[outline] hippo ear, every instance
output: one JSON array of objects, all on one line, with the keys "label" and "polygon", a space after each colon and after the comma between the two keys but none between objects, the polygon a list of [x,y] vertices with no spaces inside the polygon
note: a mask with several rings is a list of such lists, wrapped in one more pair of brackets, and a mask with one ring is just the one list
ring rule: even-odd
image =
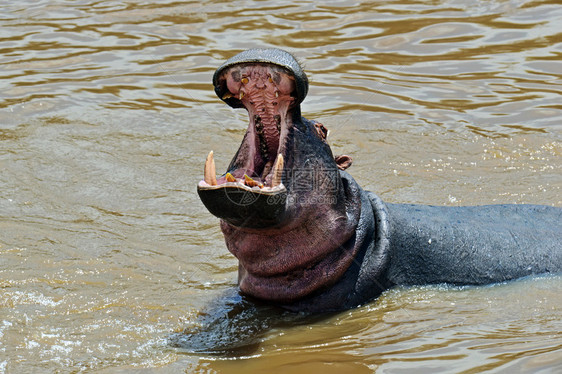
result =
[{"label": "hippo ear", "polygon": [[335,161],[337,165],[340,170],[345,170],[351,166],[353,161],[351,157],[347,155],[337,155],[339,156],[335,156]]}]

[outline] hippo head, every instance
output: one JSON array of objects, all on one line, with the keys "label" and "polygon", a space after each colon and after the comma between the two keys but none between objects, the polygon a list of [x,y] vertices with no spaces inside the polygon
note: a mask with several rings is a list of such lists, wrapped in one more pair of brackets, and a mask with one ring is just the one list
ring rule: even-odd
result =
[{"label": "hippo head", "polygon": [[239,259],[239,283],[242,293],[284,305],[321,292],[339,280],[354,259],[356,249],[354,238],[361,211],[360,189],[346,173],[340,171],[351,162],[346,155],[335,160],[326,139],[327,131],[321,124],[301,117],[300,104],[308,92],[308,79],[296,60],[290,53],[277,49],[251,49],[234,56],[216,70],[213,79],[216,94],[231,107],[246,109],[249,115],[249,126],[240,146],[223,176],[216,176],[212,151],[205,162],[204,179],[198,185],[199,196],[209,211],[221,220],[221,227],[228,249]]}]

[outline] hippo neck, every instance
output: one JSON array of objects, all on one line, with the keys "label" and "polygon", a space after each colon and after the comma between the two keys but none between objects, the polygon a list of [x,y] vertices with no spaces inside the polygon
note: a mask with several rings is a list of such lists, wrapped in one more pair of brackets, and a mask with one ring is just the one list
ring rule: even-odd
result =
[{"label": "hippo neck", "polygon": [[306,210],[306,214],[299,217],[300,225],[291,224],[287,226],[268,230],[257,230],[235,227],[222,220],[221,225],[228,249],[239,259],[239,284],[242,292],[256,298],[280,304],[292,303],[329,288],[340,280],[353,262],[361,246],[357,242],[357,226],[360,220],[361,210],[361,189],[347,173],[342,172],[342,191],[346,202],[343,210],[317,209],[313,206]]},{"label": "hippo neck", "polygon": [[355,258],[343,276],[330,288],[316,292],[305,299],[289,304],[282,305],[283,308],[295,311],[315,313],[320,312],[339,311],[355,307],[365,302],[380,295],[384,290],[388,289],[391,284],[387,278],[387,271],[390,258],[389,244],[390,234],[388,210],[385,203],[375,194],[361,190],[361,213],[359,222],[352,243],[348,243],[354,247]]}]

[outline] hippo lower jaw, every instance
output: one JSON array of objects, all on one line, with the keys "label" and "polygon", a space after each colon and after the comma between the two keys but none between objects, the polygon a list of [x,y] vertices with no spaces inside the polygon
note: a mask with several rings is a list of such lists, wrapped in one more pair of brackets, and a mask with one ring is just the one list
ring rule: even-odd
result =
[{"label": "hippo lower jaw", "polygon": [[[348,174],[343,174],[341,191],[347,204],[346,210],[336,204],[308,204],[299,210],[299,215],[280,226],[266,227],[259,229],[233,226],[225,220],[221,220],[221,229],[225,237],[227,248],[239,261],[238,283],[242,292],[253,297],[286,306],[330,288],[342,278],[364,245],[363,229],[356,227],[364,214],[372,214],[370,206],[364,209],[360,202],[362,194],[359,187]],[[289,198],[286,205],[292,205]]]},{"label": "hippo lower jaw", "polygon": [[[284,215],[287,195],[287,190],[281,181],[283,169],[283,157],[280,153],[271,172],[270,186],[266,186],[261,182],[257,182],[252,178],[248,176],[248,171],[244,172],[244,178],[236,178],[230,171],[221,177],[220,183],[217,182],[212,150],[206,160],[204,171],[205,178],[198,185],[198,194],[207,208],[212,214],[237,226],[260,228],[278,224]],[[242,172],[237,170],[233,174],[239,174]]]}]

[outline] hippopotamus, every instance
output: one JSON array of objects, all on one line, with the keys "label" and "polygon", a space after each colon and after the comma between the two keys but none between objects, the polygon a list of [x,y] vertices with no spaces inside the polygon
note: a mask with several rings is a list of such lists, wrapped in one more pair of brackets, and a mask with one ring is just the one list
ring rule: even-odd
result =
[{"label": "hippopotamus", "polygon": [[[398,285],[450,284],[455,285],[482,285],[511,280],[534,274],[562,272],[562,208],[538,205],[431,206],[385,203],[375,193],[363,190],[346,170],[352,163],[351,157],[344,155],[334,156],[327,141],[327,129],[320,123],[302,117],[300,106],[308,91],[307,77],[297,60],[288,52],[278,49],[249,49],[229,59],[216,70],[213,77],[214,90],[220,99],[233,108],[245,108],[249,116],[249,126],[240,146],[224,174],[216,176],[213,151],[206,159],[203,179],[197,186],[199,197],[209,212],[219,218],[227,249],[238,259],[238,287],[242,299],[297,312],[317,313],[342,311],[369,302],[391,287]],[[186,347],[186,338],[176,344]]]}]

